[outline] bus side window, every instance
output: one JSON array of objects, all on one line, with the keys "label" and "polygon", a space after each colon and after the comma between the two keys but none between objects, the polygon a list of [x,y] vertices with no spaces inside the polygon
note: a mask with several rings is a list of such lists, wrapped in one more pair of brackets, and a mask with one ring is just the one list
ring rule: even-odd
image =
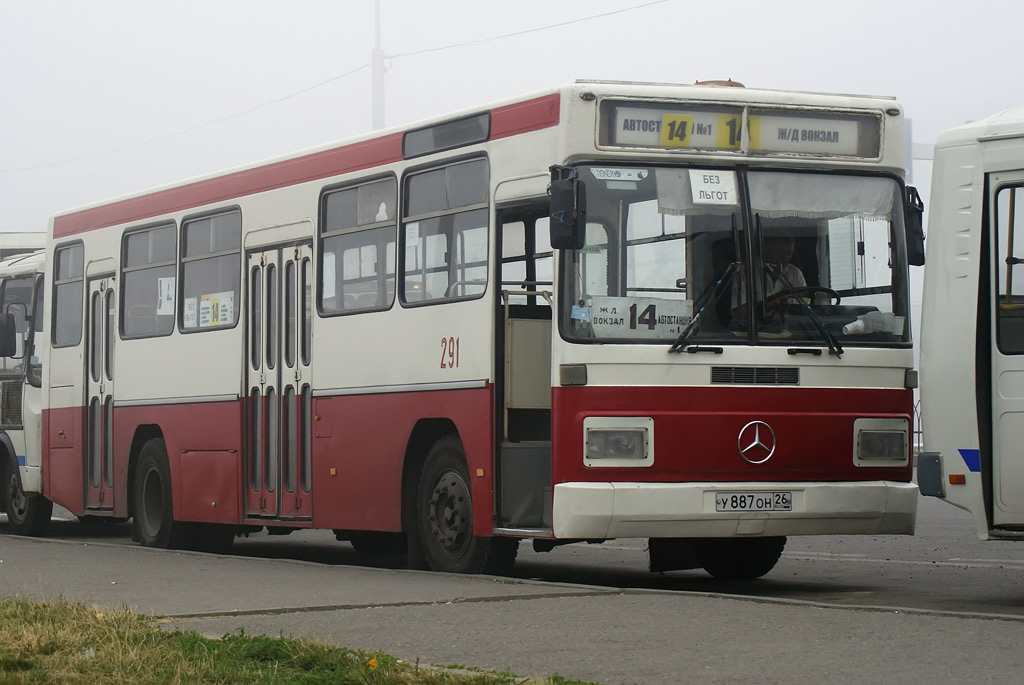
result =
[{"label": "bus side window", "polygon": [[176,265],[177,254],[175,225],[171,223],[155,227],[128,232],[124,235],[122,250],[122,281],[125,285],[121,290],[121,333],[126,337],[144,337],[169,334],[173,330],[175,321]]},{"label": "bus side window", "polygon": [[1021,215],[1024,208],[1024,186],[1006,186],[996,191],[994,219],[995,223],[994,239],[996,243],[997,258],[994,266],[997,271],[998,291],[996,306],[997,328],[997,340],[1000,351],[1006,354],[1024,354],[1024,267],[1024,219]]},{"label": "bus side window", "polygon": [[396,260],[396,221],[397,183],[393,177],[344,188],[325,194],[321,202],[321,278],[320,308],[326,314],[348,313],[354,311],[389,309],[394,301]]},{"label": "bus side window", "polygon": [[183,221],[182,228],[181,288],[182,297],[181,310],[182,328],[186,331],[233,327],[238,321],[241,266],[241,213],[235,210]]},{"label": "bus side window", "polygon": [[403,301],[409,303],[481,297],[486,289],[488,256],[488,167],[486,159],[476,159],[414,174],[406,179],[406,192],[402,226],[402,241],[405,252],[403,287]]},{"label": "bus side window", "polygon": [[84,247],[82,243],[58,247],[54,253],[54,300],[52,310],[52,345],[56,348],[78,345],[81,340],[83,324],[84,272]]}]

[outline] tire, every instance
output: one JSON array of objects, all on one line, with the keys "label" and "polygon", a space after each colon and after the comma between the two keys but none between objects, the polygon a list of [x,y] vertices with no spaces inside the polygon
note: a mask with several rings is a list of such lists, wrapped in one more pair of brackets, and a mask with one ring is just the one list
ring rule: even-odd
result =
[{"label": "tire", "polygon": [[162,438],[153,438],[146,442],[141,451],[134,475],[132,496],[133,508],[133,538],[144,546],[167,549],[183,549],[187,533],[187,524],[173,521],[172,490],[169,466],[165,444]]},{"label": "tire", "polygon": [[409,535],[409,551],[410,565],[443,572],[460,573],[502,573],[510,570],[514,562],[518,546],[518,540],[510,538],[479,537],[473,534],[473,505],[464,449],[457,435],[452,434],[441,438],[430,449],[426,457],[418,484],[415,505],[415,535]]},{"label": "tire", "polygon": [[704,569],[715,578],[726,580],[750,580],[762,577],[774,568],[780,557],[786,543],[786,537],[768,537],[764,538],[738,539],[731,538],[694,541],[693,545]]},{"label": "tire", "polygon": [[25,493],[22,488],[19,472],[9,461],[3,466],[3,498],[6,503],[6,509],[10,526],[17,534],[27,536],[43,536],[47,534],[52,513],[52,502],[39,493]]}]

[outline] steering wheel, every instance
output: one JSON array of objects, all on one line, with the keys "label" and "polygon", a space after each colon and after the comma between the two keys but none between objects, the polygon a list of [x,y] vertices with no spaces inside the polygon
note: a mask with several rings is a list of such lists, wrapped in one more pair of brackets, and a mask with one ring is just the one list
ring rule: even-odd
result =
[{"label": "steering wheel", "polygon": [[841,297],[838,292],[830,288],[823,286],[802,286],[793,288],[793,290],[784,290],[767,297],[765,303],[778,304],[783,303],[788,299],[795,297],[805,297],[809,299],[813,302],[813,296],[817,293],[824,293],[828,295],[830,300],[834,300],[833,305],[838,305],[841,301]]}]

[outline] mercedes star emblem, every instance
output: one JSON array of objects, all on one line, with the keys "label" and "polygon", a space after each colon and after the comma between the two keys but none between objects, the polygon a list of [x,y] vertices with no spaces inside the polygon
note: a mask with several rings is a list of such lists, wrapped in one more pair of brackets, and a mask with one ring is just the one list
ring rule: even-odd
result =
[{"label": "mercedes star emblem", "polygon": [[762,421],[750,421],[740,430],[737,443],[738,450],[743,459],[752,464],[760,464],[765,462],[774,454],[776,443],[776,437],[772,428],[766,423]]}]

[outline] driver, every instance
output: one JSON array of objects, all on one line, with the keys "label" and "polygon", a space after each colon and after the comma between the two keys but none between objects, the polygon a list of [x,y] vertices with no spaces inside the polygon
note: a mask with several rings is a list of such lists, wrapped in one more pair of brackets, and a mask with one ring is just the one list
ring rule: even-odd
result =
[{"label": "driver", "polygon": [[789,285],[798,290],[806,286],[806,280],[801,270],[795,265],[791,263],[795,248],[795,241],[792,235],[786,235],[766,237],[764,241],[765,283],[765,289],[764,298],[766,299],[784,290],[789,290]]}]

